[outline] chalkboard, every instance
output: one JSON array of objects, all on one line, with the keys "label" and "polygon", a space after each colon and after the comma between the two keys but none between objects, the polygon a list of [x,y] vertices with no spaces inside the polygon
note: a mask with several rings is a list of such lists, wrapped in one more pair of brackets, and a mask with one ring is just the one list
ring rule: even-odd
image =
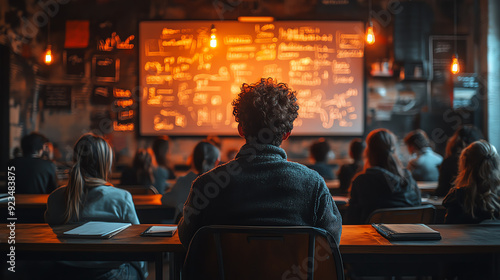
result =
[{"label": "chalkboard", "polygon": [[[145,21],[139,23],[139,82],[141,91],[140,102],[140,134],[145,135],[204,135],[208,134],[231,135],[237,134],[231,103],[239,92],[242,83],[252,83],[263,77],[273,77],[279,82],[285,82],[296,92],[300,109],[292,135],[359,135],[363,133],[364,119],[364,76],[363,71],[364,49],[364,26],[362,22],[306,21],[284,21],[265,23],[246,23],[234,21]],[[210,43],[212,33],[216,37],[217,45],[211,48]]]},{"label": "chalkboard", "polygon": [[41,91],[43,98],[44,108],[52,109],[71,110],[71,86],[65,85],[57,85],[49,84],[43,86]]}]

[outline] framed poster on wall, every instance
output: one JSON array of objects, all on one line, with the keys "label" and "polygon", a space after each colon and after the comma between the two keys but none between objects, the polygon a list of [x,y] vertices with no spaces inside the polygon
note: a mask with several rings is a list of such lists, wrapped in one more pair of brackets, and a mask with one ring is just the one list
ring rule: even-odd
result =
[{"label": "framed poster on wall", "polygon": [[448,36],[430,36],[429,45],[430,43],[430,61],[431,65],[430,70],[430,76],[432,81],[437,82],[445,82],[451,67],[452,59],[456,52],[458,55],[460,67],[465,71],[467,58],[467,36],[454,36],[450,35]]}]

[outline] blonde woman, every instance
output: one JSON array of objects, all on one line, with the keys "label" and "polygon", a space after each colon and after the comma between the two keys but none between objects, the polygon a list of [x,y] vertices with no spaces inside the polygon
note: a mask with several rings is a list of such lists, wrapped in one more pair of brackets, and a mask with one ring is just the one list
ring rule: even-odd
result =
[{"label": "blonde woman", "polygon": [[480,140],[473,143],[462,151],[459,162],[459,172],[455,182],[455,186],[450,191],[443,201],[443,205],[448,210],[445,219],[446,223],[454,224],[479,223],[485,220],[500,218],[500,158],[494,146],[484,140]]},{"label": "blonde woman", "polygon": [[[83,223],[89,221],[126,222],[134,224],[139,224],[131,194],[124,190],[113,187],[108,181],[110,175],[113,157],[111,147],[103,138],[92,134],[85,134],[75,144],[73,157],[74,163],[70,175],[68,185],[57,189],[49,196],[45,216],[45,221],[52,226],[70,223]],[[131,262],[133,263],[85,261],[86,262],[61,262],[60,273],[70,275],[74,279],[145,279],[147,275],[144,262]]]}]

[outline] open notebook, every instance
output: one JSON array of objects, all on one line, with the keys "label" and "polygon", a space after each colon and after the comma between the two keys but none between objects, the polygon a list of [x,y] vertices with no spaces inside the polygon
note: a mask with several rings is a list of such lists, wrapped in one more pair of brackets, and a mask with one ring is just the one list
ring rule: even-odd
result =
[{"label": "open notebook", "polygon": [[372,224],[373,227],[383,236],[389,240],[409,240],[407,241],[416,240],[440,240],[441,236],[439,232],[432,229],[424,224]]},{"label": "open notebook", "polygon": [[131,223],[102,222],[91,221],[75,228],[71,230],[67,231],[63,233],[63,237],[88,238],[100,238],[107,239],[112,237],[125,229],[131,225]]}]

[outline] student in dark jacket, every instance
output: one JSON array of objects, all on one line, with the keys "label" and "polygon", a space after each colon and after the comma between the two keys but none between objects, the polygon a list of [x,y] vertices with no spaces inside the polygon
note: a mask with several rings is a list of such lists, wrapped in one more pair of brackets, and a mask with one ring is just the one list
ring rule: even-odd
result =
[{"label": "student in dark jacket", "polygon": [[310,155],[314,162],[314,164],[308,167],[318,172],[325,180],[334,180],[335,176],[332,167],[328,163],[328,155],[332,152],[329,144],[324,138],[320,138],[319,140],[314,142],[310,148]]},{"label": "student in dark jacket", "polygon": [[500,219],[500,159],[495,147],[484,140],[481,140],[473,143],[464,150],[461,155],[459,165],[459,172],[455,184],[443,201],[443,205],[447,210],[445,218],[445,223],[456,224],[464,224],[479,223],[484,220],[495,219]]},{"label": "student in dark jacket", "polygon": [[417,206],[421,205],[421,195],[415,181],[408,170],[403,167],[396,153],[396,138],[389,130],[383,129],[378,129],[371,132],[367,137],[367,147],[365,151],[366,156],[365,169],[355,177],[352,183],[346,221],[350,224],[362,224],[366,223],[369,216],[374,210],[382,208],[405,207]]},{"label": "student in dark jacket", "polygon": [[15,167],[15,170],[11,170],[16,174],[16,193],[21,194],[48,194],[57,188],[56,167],[54,163],[48,160],[41,159],[45,148],[45,144],[49,141],[44,136],[33,131],[32,133],[23,137],[21,141],[21,146],[23,153],[22,157],[15,158],[9,161],[9,166]]},{"label": "student in dark jacket", "polygon": [[463,149],[472,143],[484,138],[481,132],[477,127],[470,125],[464,125],[455,131],[452,137],[448,141],[446,149],[446,156],[441,165],[439,173],[438,185],[433,195],[445,197],[452,187],[458,173],[458,164],[460,155]]},{"label": "student in dark jacket", "polygon": [[155,139],[152,144],[152,148],[154,155],[155,160],[160,173],[168,173],[168,179],[171,180],[176,179],[175,175],[174,170],[170,164],[168,158],[168,154],[170,143],[170,138],[165,135],[164,136],[160,136]]},{"label": "student in dark jacket", "polygon": [[147,187],[154,186],[160,194],[164,193],[169,186],[167,182],[168,177],[168,173],[165,169],[158,167],[154,159],[153,152],[149,149],[138,149],[134,157],[132,167],[125,169],[121,176],[120,183],[122,185],[139,185]]},{"label": "student in dark jacket", "polygon": [[195,147],[191,159],[192,169],[185,175],[179,177],[173,187],[163,194],[161,201],[163,205],[175,208],[174,220],[177,222],[182,215],[183,206],[187,199],[193,182],[198,176],[214,168],[220,162],[220,151],[216,146],[205,140],[200,142]]},{"label": "student in dark jacket", "polygon": [[352,179],[354,178],[357,173],[362,171],[364,166],[363,159],[363,153],[365,148],[365,144],[362,139],[358,138],[354,138],[350,143],[349,152],[349,156],[353,159],[353,163],[345,164],[341,166],[338,173],[338,177],[340,185],[339,190],[339,195],[343,195],[348,194]]},{"label": "student in dark jacket", "polygon": [[288,161],[285,151],[280,146],[289,136],[293,127],[293,122],[298,115],[298,106],[294,91],[290,90],[286,84],[275,82],[270,78],[261,80],[254,84],[243,84],[239,95],[233,102],[233,113],[237,122],[239,134],[246,139],[246,143],[240,150],[236,158],[200,176],[194,181],[189,195],[183,209],[183,216],[178,227],[179,237],[183,245],[187,247],[192,237],[199,228],[208,225],[292,226],[310,226],[322,228],[329,232],[339,245],[342,220],[339,212],[322,177],[316,172],[300,164]]}]

